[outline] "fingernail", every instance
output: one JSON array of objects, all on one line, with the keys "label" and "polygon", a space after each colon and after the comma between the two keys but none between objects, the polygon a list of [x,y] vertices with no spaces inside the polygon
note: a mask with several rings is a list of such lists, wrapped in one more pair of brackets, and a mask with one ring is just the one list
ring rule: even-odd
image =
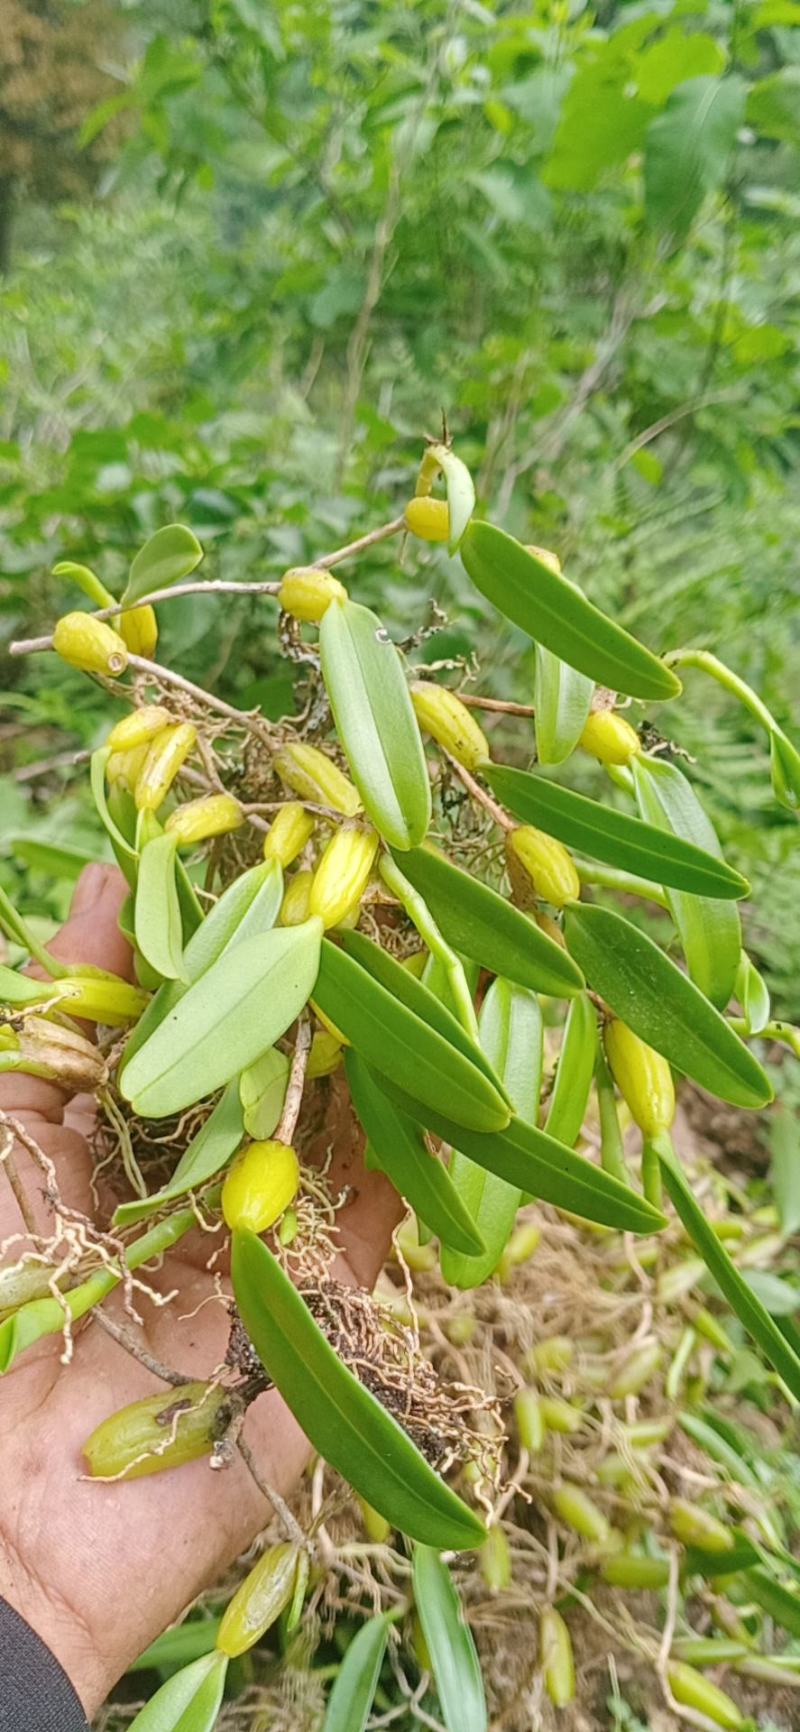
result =
[{"label": "fingernail", "polygon": [[93,906],[102,894],[107,869],[100,863],[94,862],[86,866],[80,875],[74,892],[70,910],[72,916],[83,913]]}]

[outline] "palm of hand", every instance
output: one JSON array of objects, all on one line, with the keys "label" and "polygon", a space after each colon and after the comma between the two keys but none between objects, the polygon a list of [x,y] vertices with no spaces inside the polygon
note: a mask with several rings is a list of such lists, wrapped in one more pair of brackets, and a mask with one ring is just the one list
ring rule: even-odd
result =
[{"label": "palm of hand", "polygon": [[[4,1494],[0,1506],[0,1592],[25,1616],[61,1660],[91,1714],[125,1666],[247,1545],[269,1517],[264,1499],[239,1456],[217,1473],[200,1460],[168,1473],[120,1484],[97,1484],[83,1478],[82,1444],[101,1419],[127,1403],[166,1387],[98,1325],[90,1321],[78,1331],[71,1364],[62,1365],[63,1338],[49,1338],[22,1356],[1,1387],[0,1425]],[[203,1378],[224,1358],[230,1320],[219,1302],[207,1260],[220,1241],[196,1233],[178,1245],[147,1284],[175,1298],[163,1309],[145,1295],[136,1295],[143,1328],[139,1338],[153,1356],[178,1370]],[[86,1139],[93,1108],[86,1096],[67,1101],[60,1088],[18,1075],[0,1081],[0,1108],[21,1120],[56,1166],[63,1203],[91,1215],[91,1158]],[[379,1173],[365,1173],[359,1155],[345,1148],[335,1161],[334,1186],[351,1185],[352,1197],[340,1214],[339,1279],[373,1284],[399,1213],[397,1195]],[[115,870],[95,867],[86,872],[77,890],[71,919],[51,946],[58,955],[126,973],[131,958],[115,922],[124,888]],[[249,1410],[244,1433],[265,1480],[282,1494],[290,1490],[302,1471],[309,1447],[281,1398],[273,1391],[260,1397]],[[41,1171],[19,1146],[14,1158],[38,1220],[47,1222]],[[0,1242],[22,1228],[19,1210],[9,1187],[0,1182]],[[119,1293],[104,1304],[119,1321],[126,1317]]]}]

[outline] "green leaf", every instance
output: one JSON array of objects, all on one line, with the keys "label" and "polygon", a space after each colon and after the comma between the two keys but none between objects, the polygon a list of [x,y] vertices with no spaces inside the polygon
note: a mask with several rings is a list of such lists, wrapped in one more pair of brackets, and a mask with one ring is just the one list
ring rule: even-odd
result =
[{"label": "green leaf", "polygon": [[135,937],[138,948],[149,965],[164,979],[184,978],[182,921],[175,874],[177,848],[174,838],[168,834],[153,837],[141,851],[135,898]]},{"label": "green leaf", "polygon": [[371,1146],[373,1157],[404,1198],[442,1243],[460,1252],[475,1254],[484,1250],[483,1240],[441,1160],[429,1151],[419,1125],[399,1109],[381,1090],[379,1080],[356,1052],[349,1050],[345,1056],[345,1068],[354,1108]]},{"label": "green leaf", "polygon": [[130,1724],[130,1732],[212,1732],[221,1706],[228,1663],[228,1657],[217,1650],[199,1658],[166,1681]]},{"label": "green leaf", "polygon": [[800,1136],[795,1115],[782,1106],[772,1116],[769,1128],[769,1141],[772,1159],[771,1170],[772,1185],[782,1233],[787,1237],[796,1233],[800,1227]]},{"label": "green leaf", "polygon": [[796,1397],[800,1397],[800,1362],[779,1327],[742,1277],[697,1201],[677,1159],[671,1149],[659,1147],[659,1159],[668,1192],[689,1238],[702,1257],[724,1296],[748,1333]]},{"label": "green leaf", "polygon": [[429,1106],[445,1097],[455,1122],[486,1130],[499,1128],[508,1122],[509,1110],[497,1087],[464,1053],[412,1010],[354,960],[326,939],[322,946],[319,974],[314,993],[315,1002],[370,1066],[392,1080],[418,1102]]},{"label": "green leaf", "polygon": [[501,765],[486,765],[484,773],[493,791],[519,820],[532,823],[576,850],[651,880],[697,894],[729,899],[743,896],[750,890],[747,881],[725,863],[681,838],[535,774]]},{"label": "green leaf", "polygon": [[166,1631],[152,1643],[127,1669],[128,1673],[165,1668],[185,1664],[213,1651],[222,1619],[218,1617],[189,1618],[182,1624]]},{"label": "green leaf", "polygon": [[590,192],[606,170],[624,162],[640,145],[651,110],[637,97],[625,64],[610,58],[599,57],[578,68],[566,95],[550,155],[541,177],[548,186],[567,191]]},{"label": "green leaf", "polygon": [[735,982],[735,995],[741,1005],[748,1033],[753,1035],[760,1034],[770,1020],[770,995],[765,981],[745,951],[741,951]]},{"label": "green leaf", "polygon": [[547,1133],[572,1148],[578,1138],[586,1113],[597,1052],[597,1016],[587,994],[580,994],[570,1006],[564,1030],[546,1122]]},{"label": "green leaf", "polygon": [[397,1422],[347,1368],[318,1327],[299,1294],[264,1243],[249,1232],[236,1231],[233,1236],[232,1273],[235,1296],[248,1334],[266,1369],[313,1446],[378,1512],[402,1532],[427,1544],[470,1550],[485,1537],[482,1523],[432,1469]]},{"label": "green leaf", "polygon": [[239,1094],[239,1081],[235,1078],[226,1088],[221,1098],[199,1131],[188,1144],[168,1184],[159,1191],[144,1199],[136,1199],[118,1206],[112,1219],[115,1226],[129,1225],[163,1209],[192,1190],[197,1190],[218,1173],[238,1148],[243,1138],[245,1126]]},{"label": "green leaf", "polygon": [[672,236],[677,243],[682,242],[708,194],[722,184],[736,139],[736,133],[744,118],[745,87],[738,75],[723,78],[697,77],[678,87],[670,97],[665,110],[649,124],[645,141],[644,171],[646,220],[650,226]]},{"label": "green leaf", "polygon": [[[738,911],[731,901],[667,889],[667,901],[680,937],[689,972],[697,987],[721,1010],[727,1005],[733,993],[741,948],[741,924]],[[686,777],[675,766],[659,758],[635,757],[632,765],[636,798],[642,818],[722,860],[722,853],[715,830]]]},{"label": "green leaf", "polygon": [[439,443],[429,447],[427,455],[436,459],[445,478],[450,528],[448,551],[451,556],[457,551],[475,507],[475,489],[468,467],[446,446]]},{"label": "green leaf", "polygon": [[480,1664],[472,1635],[466,1623],[460,1601],[448,1569],[436,1550],[420,1545],[414,1547],[412,1571],[414,1601],[430,1657],[433,1676],[445,1726],[448,1732],[487,1732],[488,1720]]},{"label": "green leaf", "polygon": [[[527,1121],[535,1125],[541,1083],[542,1065],[542,1014],[536,995],[498,977],[485,995],[478,1024],[484,1049],[511,1095],[516,1113]],[[441,1256],[442,1275],[449,1284],[465,1289],[477,1287],[487,1280],[497,1266],[512,1229],[521,1198],[521,1190],[476,1163],[456,1148],[450,1163],[450,1178],[487,1247],[481,1256],[466,1256],[443,1249]]]},{"label": "green leaf", "polygon": [[127,602],[138,601],[190,575],[203,558],[203,550],[192,531],[181,524],[171,524],[160,529],[149,539],[135,557],[131,565],[123,600]]},{"label": "green leaf", "polygon": [[385,1614],[370,1617],[349,1644],[340,1666],[329,1697],[322,1732],[365,1732],[379,1679],[386,1647],[389,1623]]},{"label": "green leaf", "polygon": [[565,761],[575,749],[590,712],[594,682],[584,674],[571,667],[540,644],[535,645],[534,699],[536,747],[539,762],[546,765],[557,765]]},{"label": "green leaf", "polygon": [[317,918],[297,927],[266,932],[245,947],[233,946],[187,990],[166,1019],[126,1064],[121,1080],[122,1093],[142,1116],[158,1118],[173,1113],[209,1095],[257,1058],[289,1027],[312,992],[318,967],[322,926]]},{"label": "green leaf", "polygon": [[[664,1224],[663,1216],[635,1191],[540,1130],[515,1117],[505,1129],[494,1133],[467,1132],[443,1112],[431,1107],[419,1108],[403,1090],[387,1079],[386,1092],[407,1112],[416,1113],[427,1129],[517,1189],[588,1220],[622,1230],[644,1233],[658,1231]],[[441,1090],[442,1100],[450,1107],[446,1091]]]},{"label": "green leaf", "polygon": [[110,838],[115,856],[131,888],[135,887],[138,858],[136,850],[116,823],[109,809],[105,785],[105,768],[111,752],[106,746],[93,752],[90,762],[90,786],[95,805],[102,824]]},{"label": "green leaf", "polygon": [[397,999],[473,1063],[511,1105],[509,1096],[484,1050],[471,1036],[442,996],[400,964],[390,953],[358,931],[350,932],[344,931],[341,935],[342,948]]},{"label": "green leaf", "polygon": [[514,907],[505,898],[433,850],[421,847],[403,855],[402,871],[423,896],[446,939],[458,951],[518,985],[555,996],[573,996],[584,985],[579,971],[563,950],[543,933],[531,918]]},{"label": "green leaf", "polygon": [[33,980],[4,964],[0,964],[0,1002],[9,1005],[25,1005],[43,1001],[52,997],[52,983]]},{"label": "green leaf", "polygon": [[774,72],[753,84],[747,92],[746,120],[763,136],[783,141],[794,146],[800,145],[800,66],[789,64],[780,67]]},{"label": "green leaf", "polygon": [[103,609],[109,606],[114,606],[116,599],[91,569],[85,565],[71,561],[60,561],[52,569],[53,576],[75,584],[83,592],[96,608]]},{"label": "green leaf", "polygon": [[789,810],[794,812],[800,808],[800,754],[785,734],[779,729],[774,729],[769,733],[771,778],[774,795],[778,802]]},{"label": "green leaf", "polygon": [[637,58],[635,75],[640,98],[658,107],[662,106],[675,88],[691,78],[722,73],[725,63],[725,50],[712,36],[698,32],[689,33],[683,25],[679,24],[670,28],[655,42],[649,45]]},{"label": "green leaf", "polygon": [[764,1568],[756,1567],[745,1571],[742,1578],[748,1597],[756,1602],[767,1615],[796,1638],[800,1638],[800,1595],[777,1582]]},{"label": "green leaf", "polygon": [[597,682],[634,696],[664,700],[676,696],[681,689],[680,681],[660,660],[593,605],[576,586],[525,549],[519,542],[487,522],[472,520],[461,545],[461,559],[473,583],[506,617],[567,663]]},{"label": "green leaf", "polygon": [[721,1015],[655,943],[617,913],[607,909],[581,904],[567,910],[565,929],[567,944],[583,967],[589,983],[623,1021],[681,1071],[720,1098],[742,1107],[759,1108],[772,1100],[772,1089],[764,1070]]},{"label": "green leaf", "polygon": [[244,1114],[244,1124],[250,1136],[259,1141],[271,1137],[280,1120],[288,1083],[290,1064],[286,1054],[273,1047],[256,1060],[254,1064],[242,1071],[239,1081],[239,1092]]},{"label": "green leaf", "polygon": [[321,620],[319,640],[322,672],[340,741],[366,812],[381,836],[402,851],[422,841],[431,817],[431,798],[427,767],[419,728],[408,691],[403,661],[377,615],[359,604],[349,601],[330,605]]},{"label": "green leaf", "polygon": [[226,950],[271,930],[280,908],[283,894],[283,877],[279,863],[272,861],[259,863],[241,875],[223,893],[208,913],[186,947],[184,962],[186,977],[190,982],[196,981]]},{"label": "green leaf", "polygon": [[55,843],[42,838],[33,836],[17,835],[8,838],[8,847],[13,854],[36,871],[40,871],[55,879],[77,879],[85,865],[96,859],[96,852]]}]

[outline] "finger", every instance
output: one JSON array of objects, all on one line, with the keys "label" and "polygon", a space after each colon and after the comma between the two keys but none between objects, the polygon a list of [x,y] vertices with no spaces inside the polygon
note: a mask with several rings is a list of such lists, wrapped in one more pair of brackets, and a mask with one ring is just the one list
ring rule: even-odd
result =
[{"label": "finger", "polygon": [[132,971],[132,955],[130,947],[119,928],[118,916],[127,892],[126,883],[118,867],[102,864],[93,864],[85,868],[77,884],[68,921],[55,936],[48,947],[54,956],[68,962],[99,967],[129,979]]},{"label": "finger", "polygon": [[[68,920],[47,947],[62,960],[102,967],[127,978],[131,968],[131,948],[119,930],[118,915],[127,887],[117,867],[93,864],[84,869],[77,883]],[[52,1124],[62,1123],[67,1094],[59,1085],[19,1072],[0,1078],[0,1108],[19,1116],[32,1116]],[[36,965],[29,971],[41,977],[45,971]]]}]

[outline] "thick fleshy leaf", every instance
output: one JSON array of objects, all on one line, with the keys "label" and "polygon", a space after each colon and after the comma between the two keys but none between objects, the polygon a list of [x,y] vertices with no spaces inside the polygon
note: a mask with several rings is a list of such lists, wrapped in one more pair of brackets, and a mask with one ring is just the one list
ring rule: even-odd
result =
[{"label": "thick fleshy leaf", "polygon": [[756,1567],[744,1571],[742,1581],[749,1598],[755,1601],[772,1620],[796,1638],[800,1638],[800,1594],[776,1581],[766,1569]]},{"label": "thick fleshy leaf", "polygon": [[322,946],[319,974],[313,997],[323,1013],[376,1071],[393,1080],[417,1102],[432,1105],[444,1098],[455,1122],[485,1130],[501,1128],[509,1119],[509,1109],[497,1088],[475,1063],[412,1010],[363,967],[326,939]]},{"label": "thick fleshy leaf", "polygon": [[587,994],[581,994],[571,1003],[565,1025],[546,1122],[547,1133],[572,1148],[577,1140],[586,1114],[597,1051],[597,1017],[593,1006]]},{"label": "thick fleshy leaf", "polygon": [[575,749],[589,714],[595,683],[538,643],[535,647],[534,701],[537,758],[544,765],[558,765],[565,761]]},{"label": "thick fleshy leaf", "polygon": [[203,558],[203,550],[192,531],[181,524],[170,524],[157,531],[137,554],[131,564],[128,581],[123,598],[126,602],[137,601],[190,575]]},{"label": "thick fleshy leaf", "polygon": [[503,614],[545,648],[596,682],[630,695],[653,699],[670,699],[679,693],[682,687],[676,675],[634,638],[595,607],[576,586],[531,553],[519,542],[487,522],[472,520],[461,544],[461,559],[473,583]]},{"label": "thick fleshy leaf", "polygon": [[692,1187],[668,1142],[657,1148],[666,1187],[675,1208],[691,1241],[704,1260],[718,1286],[742,1324],[795,1396],[800,1399],[800,1360],[779,1326],[743,1278],[694,1196]]},{"label": "thick fleshy leaf", "polygon": [[759,1034],[769,1022],[771,1009],[770,995],[766,983],[746,952],[741,951],[735,982],[735,995],[742,1007],[748,1034]]},{"label": "thick fleshy leaf", "polygon": [[186,947],[184,962],[186,978],[193,983],[229,948],[271,930],[279,912],[283,895],[283,875],[278,862],[261,862],[244,873],[229,886],[210,910]]},{"label": "thick fleshy leaf", "polygon": [[[498,977],[486,993],[480,1013],[479,1030],[485,1050],[510,1094],[518,1117],[535,1124],[541,1084],[543,1032],[541,1011],[537,995]],[[443,1248],[441,1256],[442,1272],[447,1283],[466,1289],[480,1286],[495,1270],[509,1237],[521,1199],[521,1190],[472,1160],[456,1148],[450,1162],[450,1177],[487,1247],[481,1256],[462,1255]]]},{"label": "thick fleshy leaf", "polygon": [[234,1079],[226,1088],[221,1098],[199,1131],[187,1146],[168,1184],[159,1191],[144,1199],[137,1199],[120,1205],[115,1212],[112,1222],[117,1226],[128,1225],[166,1208],[177,1199],[204,1185],[222,1169],[241,1143],[245,1129],[238,1079]]},{"label": "thick fleshy leaf", "polygon": [[94,751],[90,761],[90,786],[99,817],[110,839],[115,857],[129,885],[135,887],[138,860],[136,849],[117,824],[110,810],[105,787],[105,769],[110,753],[107,747]]},{"label": "thick fleshy leaf", "polygon": [[685,1074],[722,1099],[746,1108],[761,1108],[772,1099],[772,1089],[765,1071],[717,1010],[658,946],[615,911],[581,904],[569,908],[564,927],[568,945],[584,969],[589,982],[619,1018]]},{"label": "thick fleshy leaf", "polygon": [[[667,888],[667,901],[678,931],[691,978],[717,1008],[723,1009],[729,1001],[734,988],[741,947],[741,924],[737,908],[733,902]],[[685,775],[675,766],[659,758],[636,757],[632,765],[636,798],[642,818],[722,859],[722,854],[716,833]]]},{"label": "thick fleshy leaf", "polygon": [[529,918],[496,892],[430,848],[417,848],[404,854],[401,869],[424,898],[446,939],[455,949],[520,986],[555,996],[572,996],[581,989],[584,980],[572,959]]},{"label": "thick fleshy leaf", "polygon": [[156,835],[144,845],[140,856],[135,898],[134,932],[137,946],[152,969],[164,979],[184,978],[182,919],[175,874],[177,847],[172,835]]},{"label": "thick fleshy leaf", "polygon": [[340,741],[366,811],[379,834],[402,851],[420,842],[426,833],[431,815],[430,783],[420,732],[409,694],[403,662],[378,616],[362,605],[350,601],[333,603],[326,611],[320,625],[320,656],[323,676]]},{"label": "thick fleshy leaf", "polygon": [[250,1233],[237,1231],[233,1236],[232,1275],[235,1295],[247,1332],[268,1373],[287,1402],[313,1447],[376,1509],[399,1530],[427,1544],[470,1550],[484,1538],[483,1524],[434,1471],[399,1424],[347,1368],[327,1340],[286,1274],[263,1242]]},{"label": "thick fleshy leaf", "polygon": [[341,936],[342,948],[351,956],[396,998],[472,1062],[511,1104],[507,1091],[483,1048],[470,1035],[441,995],[405,968],[388,952],[361,933],[344,931]]},{"label": "thick fleshy leaf", "polygon": [[345,1069],[355,1111],[370,1143],[373,1158],[410,1205],[442,1243],[458,1251],[475,1254],[483,1250],[483,1240],[441,1160],[428,1150],[421,1127],[393,1103],[380,1087],[380,1079],[353,1050],[345,1054]]},{"label": "thick fleshy leaf", "polygon": [[47,982],[33,980],[4,964],[0,964],[0,1002],[9,1005],[31,1004],[52,998],[52,985]]},{"label": "thick fleshy leaf", "polygon": [[250,1136],[257,1140],[270,1138],[279,1122],[283,1108],[290,1069],[289,1057],[274,1046],[258,1058],[253,1065],[242,1071],[239,1081],[239,1090],[244,1116],[244,1124]]},{"label": "thick fleshy leaf", "polygon": [[199,1658],[167,1680],[130,1724],[130,1732],[213,1732],[222,1701],[228,1660],[225,1654],[215,1651]]},{"label": "thick fleshy leaf", "polygon": [[142,1116],[157,1118],[175,1112],[212,1093],[253,1061],[287,1029],[309,998],[318,972],[322,923],[313,918],[301,926],[266,932],[244,947],[233,946],[185,992],[164,1021],[126,1064],[121,1080],[122,1093]]},{"label": "thick fleshy leaf", "polygon": [[485,775],[496,795],[518,819],[537,826],[579,852],[653,881],[701,895],[730,899],[745,896],[750,888],[745,879],[727,864],[677,836],[532,773],[499,765],[486,766]]},{"label": "thick fleshy leaf", "polygon": [[386,1647],[389,1626],[387,1615],[370,1617],[348,1646],[338,1671],[329,1697],[322,1732],[364,1732],[369,1718],[380,1674]]},{"label": "thick fleshy leaf", "polygon": [[436,444],[429,448],[429,455],[436,459],[445,478],[450,528],[448,551],[451,555],[457,551],[475,507],[475,490],[471,475],[465,464],[446,445]]},{"label": "thick fleshy leaf", "polygon": [[[431,1132],[499,1176],[516,1189],[586,1219],[621,1230],[643,1233],[658,1231],[664,1224],[663,1215],[632,1189],[537,1128],[516,1117],[500,1132],[481,1134],[458,1127],[444,1112],[429,1107],[421,1108],[405,1092],[387,1079],[386,1091],[406,1112],[415,1113]],[[446,1092],[442,1091],[443,1106],[449,1107]]]},{"label": "thick fleshy leaf", "polygon": [[447,1566],[436,1551],[429,1547],[415,1546],[413,1556],[412,1574],[414,1602],[430,1657],[433,1676],[444,1722],[447,1732],[486,1732],[488,1721],[481,1669],[473,1637],[465,1619],[458,1595]]}]

